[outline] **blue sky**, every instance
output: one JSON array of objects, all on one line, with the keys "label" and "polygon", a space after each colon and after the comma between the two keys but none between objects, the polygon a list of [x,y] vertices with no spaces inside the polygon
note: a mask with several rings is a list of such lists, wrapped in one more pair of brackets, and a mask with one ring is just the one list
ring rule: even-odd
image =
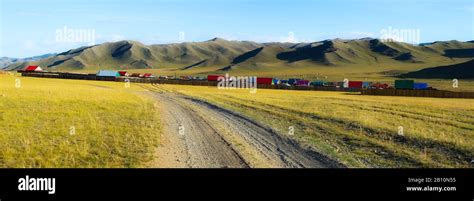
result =
[{"label": "blue sky", "polygon": [[[273,0],[269,1],[257,0],[117,0],[0,0],[0,56],[19,57],[26,57],[55,52],[59,52],[85,45],[122,40],[136,40],[146,44],[157,44],[208,40],[215,37],[219,37],[231,40],[249,40],[259,42],[304,42],[338,38],[350,39],[368,37],[379,38],[382,30],[390,29],[420,30],[420,42],[429,42],[441,40],[474,40],[474,0],[468,0],[351,0]],[[90,34],[78,39],[64,39],[72,33],[75,37],[79,31]]]}]

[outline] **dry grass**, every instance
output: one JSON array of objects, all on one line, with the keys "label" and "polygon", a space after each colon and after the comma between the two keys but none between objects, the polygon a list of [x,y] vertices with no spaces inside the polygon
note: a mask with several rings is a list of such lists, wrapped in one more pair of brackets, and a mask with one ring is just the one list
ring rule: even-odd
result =
[{"label": "dry grass", "polygon": [[[331,92],[268,90],[258,90],[257,94],[252,94],[247,90],[219,90],[214,87],[182,86],[173,85],[161,85],[160,88],[173,91],[206,100],[249,116],[254,119],[265,123],[278,130],[282,134],[287,134],[290,126],[296,128],[294,137],[304,143],[314,147],[321,152],[339,160],[350,167],[472,167],[471,161],[474,157],[474,100],[462,99],[445,99],[427,98],[363,96],[351,93]],[[403,126],[403,135],[399,135],[399,130]]]},{"label": "dry grass", "polygon": [[[18,77],[0,74],[0,143],[0,167],[82,167],[101,167],[141,167],[150,159],[157,144],[160,130],[158,118],[152,100],[140,95],[141,88],[132,85],[130,88],[125,88],[123,83],[51,79]],[[16,78],[22,82],[20,88],[15,88]]]}]

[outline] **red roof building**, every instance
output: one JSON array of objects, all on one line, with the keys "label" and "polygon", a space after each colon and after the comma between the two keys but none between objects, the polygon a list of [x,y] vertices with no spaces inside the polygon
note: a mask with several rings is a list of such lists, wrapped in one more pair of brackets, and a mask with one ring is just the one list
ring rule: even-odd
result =
[{"label": "red roof building", "polygon": [[149,78],[153,77],[153,75],[149,73],[145,73],[144,75],[143,73],[143,78]]},{"label": "red roof building", "polygon": [[43,71],[43,69],[39,66],[29,66],[25,68],[24,71],[30,72],[34,72]]},{"label": "red roof building", "polygon": [[120,76],[128,76],[129,74],[125,71],[119,71]]},{"label": "red roof building", "polygon": [[273,78],[257,77],[257,84],[265,84],[270,85],[272,84]]},{"label": "red roof building", "polygon": [[349,88],[362,88],[363,84],[363,82],[361,81],[349,81]]},{"label": "red roof building", "polygon": [[207,80],[210,81],[218,81],[218,78],[221,77],[225,77],[221,75],[208,75],[208,76]]}]

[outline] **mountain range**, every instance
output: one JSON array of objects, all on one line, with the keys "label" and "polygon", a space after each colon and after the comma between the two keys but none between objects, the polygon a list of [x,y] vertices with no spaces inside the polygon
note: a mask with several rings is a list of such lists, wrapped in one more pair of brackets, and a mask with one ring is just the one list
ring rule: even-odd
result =
[{"label": "mountain range", "polygon": [[136,41],[125,41],[113,42],[73,49],[57,54],[48,55],[37,60],[19,60],[6,66],[6,70],[15,70],[23,68],[28,65],[39,65],[48,70],[61,71],[72,71],[76,70],[89,71],[100,69],[158,69],[164,72],[197,73],[220,73],[227,72],[242,73],[251,72],[270,73],[278,71],[284,72],[315,73],[322,69],[339,69],[351,68],[355,70],[360,69],[365,72],[393,73],[398,74],[413,72],[432,67],[454,65],[471,61],[474,57],[474,41],[441,41],[416,45],[398,42],[383,41],[379,39],[367,38],[348,40],[337,39],[306,43],[258,43],[250,41],[230,41],[219,38],[201,42],[192,42],[157,45],[145,45]]},{"label": "mountain range", "polygon": [[49,57],[56,55],[52,53],[48,54],[37,56],[25,58],[18,58],[4,57],[0,57],[0,69],[5,68],[12,64],[20,62],[29,62],[36,61]]}]

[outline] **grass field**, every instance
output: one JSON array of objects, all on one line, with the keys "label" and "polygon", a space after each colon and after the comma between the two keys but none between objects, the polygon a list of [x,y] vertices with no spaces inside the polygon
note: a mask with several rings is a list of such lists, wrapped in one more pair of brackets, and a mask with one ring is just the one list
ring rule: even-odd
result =
[{"label": "grass field", "polygon": [[464,99],[445,99],[427,98],[363,96],[351,93],[331,92],[299,91],[269,90],[258,90],[257,94],[252,94],[247,90],[219,90],[214,87],[184,86],[171,85],[160,85],[159,88],[180,93],[199,98],[238,112],[265,123],[284,135],[290,135],[289,129],[293,126],[294,132],[293,137],[327,155],[337,159],[349,167],[473,167],[471,162],[474,158],[474,100]]},{"label": "grass field", "polygon": [[[136,86],[126,88],[123,83],[33,78],[0,75],[0,167],[13,167],[17,168],[38,167],[79,167],[83,168],[104,167],[143,167],[151,158],[157,144],[160,131],[158,114],[155,109],[153,101],[140,93],[142,89]],[[22,82],[17,85],[17,78]]]},{"label": "grass field", "polygon": [[[160,85],[159,88],[199,98],[243,114],[270,126],[282,134],[298,140],[304,144],[310,146],[350,167],[473,167],[471,162],[474,158],[474,101],[469,99],[451,99],[362,96],[353,93],[333,92],[269,90],[259,89],[255,95],[246,90],[219,90],[214,87]],[[161,131],[158,113],[152,99],[142,93],[145,89],[133,84],[128,89],[123,83],[34,78],[0,75],[0,160],[0,167],[146,167],[151,159],[158,144]],[[290,135],[290,127],[294,128],[294,135]]]}]

